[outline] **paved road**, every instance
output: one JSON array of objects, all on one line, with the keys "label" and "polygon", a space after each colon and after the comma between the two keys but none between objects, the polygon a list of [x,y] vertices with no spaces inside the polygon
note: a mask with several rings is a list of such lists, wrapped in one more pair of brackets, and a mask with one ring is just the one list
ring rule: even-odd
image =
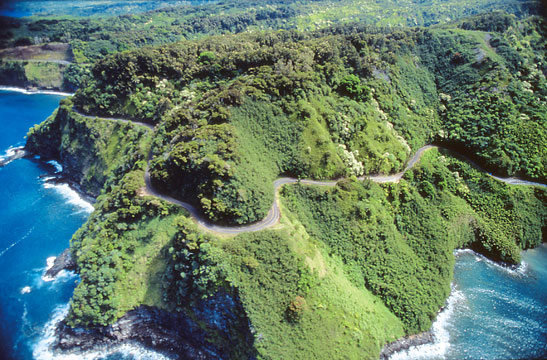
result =
[{"label": "paved road", "polygon": [[[201,228],[215,233],[232,235],[247,232],[259,231],[273,226],[279,223],[280,213],[278,198],[277,196],[279,188],[285,185],[298,183],[306,185],[328,186],[332,187],[345,178],[322,181],[324,180],[301,179],[286,177],[276,179],[273,184],[274,194],[274,201],[271,208],[265,218],[253,224],[238,226],[224,226],[215,224],[204,218],[200,211],[192,205],[188,203],[160,193],[152,186],[149,171],[150,154],[148,159],[147,168],[145,172],[145,192],[149,195],[155,196],[168,202],[179,206],[187,210],[193,219]],[[404,170],[395,174],[387,175],[367,175],[357,178],[360,180],[368,179],[378,183],[383,183],[398,182],[406,172],[415,166],[425,152],[431,149],[441,147],[433,145],[427,145],[420,148],[409,160]],[[546,184],[528,181],[517,178],[504,178],[487,173],[496,180],[513,185],[522,185],[547,187]],[[155,129],[151,124],[120,118],[109,118],[99,117],[102,119],[124,122],[131,122],[147,128],[152,131]],[[456,153],[461,157],[472,163],[476,167],[484,172],[479,166],[466,157],[461,154]],[[80,115],[87,118],[96,118],[98,117],[81,114],[75,110]]]},{"label": "paved road", "polygon": [[71,62],[66,60],[54,59],[12,59],[6,58],[2,60],[16,62],[24,62],[29,63],[27,62],[42,63],[55,63],[65,65],[69,65],[73,63]]},{"label": "paved road", "polygon": [[72,111],[77,114],[85,118],[94,119],[98,119],[96,118],[102,119],[119,122],[136,124],[147,128],[152,131],[154,130],[154,126],[150,124],[142,122],[136,120],[121,118],[113,118],[98,116],[93,116],[84,114],[73,108]]}]

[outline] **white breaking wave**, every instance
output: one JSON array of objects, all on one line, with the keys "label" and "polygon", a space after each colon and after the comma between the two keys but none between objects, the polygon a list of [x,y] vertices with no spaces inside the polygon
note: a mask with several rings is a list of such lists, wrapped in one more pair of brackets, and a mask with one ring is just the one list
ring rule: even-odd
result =
[{"label": "white breaking wave", "polygon": [[32,290],[30,286],[26,286],[22,288],[20,292],[22,294],[27,294],[31,292]]},{"label": "white breaking wave", "polygon": [[[14,160],[14,158],[17,154],[18,151],[24,151],[23,147],[21,146],[10,146],[5,152],[3,155],[0,155],[0,161],[2,161],[5,163],[2,165],[6,165],[9,163]],[[17,157],[18,158],[21,156]]]},{"label": "white breaking wave", "polygon": [[55,167],[56,171],[55,173],[59,173],[63,171],[63,166],[56,161],[54,160],[49,160],[51,161],[47,161],[47,163]]},{"label": "white breaking wave", "polygon": [[55,283],[54,284],[58,282],[65,282],[73,278],[78,278],[78,274],[77,274],[73,271],[68,271],[63,269],[54,277],[45,276],[45,275],[40,278],[44,282],[49,282],[53,281]]},{"label": "white breaking wave", "polygon": [[68,96],[72,96],[75,94],[73,93],[69,93],[56,91],[48,90],[30,90],[16,87],[0,86],[0,90],[16,92],[21,93],[28,95],[39,94],[47,94],[51,95]]},{"label": "white breaking wave", "polygon": [[135,344],[125,344],[101,350],[75,354],[71,353],[60,353],[54,352],[51,348],[55,340],[55,330],[60,321],[66,317],[70,306],[66,304],[55,309],[51,318],[46,324],[37,343],[33,346],[33,358],[37,360],[88,360],[103,359],[109,355],[118,354],[123,354],[126,358],[130,356],[136,360],[170,360],[164,355],[148,349],[139,346]]},{"label": "white breaking wave", "polygon": [[410,347],[409,349],[395,353],[390,358],[390,360],[400,360],[429,359],[436,359],[443,358],[447,352],[450,346],[450,335],[448,329],[449,324],[456,308],[462,306],[466,299],[463,292],[459,290],[452,284],[452,291],[447,301],[447,306],[438,314],[436,319],[432,326],[431,330],[435,342],[422,345]]},{"label": "white breaking wave", "polygon": [[16,150],[22,149],[19,147],[11,147],[6,150],[4,155],[1,157],[6,158],[8,158],[14,156],[16,154]]},{"label": "white breaking wave", "polygon": [[522,260],[518,267],[514,267],[514,268],[502,265],[496,262],[489,259],[483,255],[475,252],[469,249],[459,249],[454,251],[454,255],[457,256],[461,254],[470,254],[474,256],[476,261],[483,261],[488,265],[492,267],[505,272],[514,276],[525,276],[527,272],[528,268],[528,264]]},{"label": "white breaking wave", "polygon": [[48,271],[53,267],[56,257],[54,256],[50,257],[49,256],[46,260],[46,267],[41,278],[44,282],[49,282],[54,280],[55,279],[54,277],[46,276],[47,271]]},{"label": "white breaking wave", "polygon": [[53,184],[45,181],[43,186],[47,189],[53,189],[60,193],[65,199],[68,203],[77,206],[81,208],[85,211],[89,213],[93,212],[94,208],[92,204],[84,199],[74,190],[66,183],[57,184]]}]

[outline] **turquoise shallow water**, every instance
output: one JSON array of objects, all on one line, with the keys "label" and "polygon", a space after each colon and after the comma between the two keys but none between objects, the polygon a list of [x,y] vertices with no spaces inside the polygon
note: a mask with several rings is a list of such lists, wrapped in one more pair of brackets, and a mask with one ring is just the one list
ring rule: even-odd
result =
[{"label": "turquoise shallow water", "polygon": [[510,270],[500,266],[482,256],[467,250],[455,252],[457,258],[452,292],[446,309],[438,315],[437,320],[433,325],[433,332],[436,338],[435,343],[417,347],[394,355],[393,359],[547,359],[547,244],[537,248],[523,252],[523,262],[516,270]]},{"label": "turquoise shallow water", "polygon": [[[22,158],[0,169],[0,308],[0,359],[140,359],[161,358],[161,356],[137,347],[126,346],[103,353],[57,357],[47,350],[55,323],[62,318],[78,277],[67,272],[52,282],[42,279],[47,259],[59,253],[68,246],[70,237],[87,218],[91,207],[65,185],[50,185],[43,179],[58,170],[55,166]],[[394,355],[393,359],[494,359],[547,358],[547,245],[523,253],[524,264],[516,270],[507,270],[470,251],[458,251],[453,288],[447,309],[440,314],[433,327],[437,342]],[[53,110],[61,97],[54,95],[30,95],[0,90],[0,156],[10,147],[23,145],[26,132],[29,127],[44,120]]]}]

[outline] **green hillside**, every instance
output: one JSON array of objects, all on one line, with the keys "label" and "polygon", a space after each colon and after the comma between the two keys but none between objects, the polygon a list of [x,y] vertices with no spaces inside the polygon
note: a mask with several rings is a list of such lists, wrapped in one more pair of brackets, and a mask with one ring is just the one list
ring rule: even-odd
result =
[{"label": "green hillside", "polygon": [[[139,305],[148,305],[185,315],[190,325],[207,333],[202,346],[227,358],[291,359],[378,358],[383,345],[405,335],[427,330],[450,293],[455,248],[469,247],[507,265],[520,262],[520,251],[543,243],[547,232],[547,190],[538,186],[512,186],[488,176],[487,172],[547,182],[547,61],[545,56],[546,22],[542,16],[519,17],[538,3],[500,2],[424,2],[418,5],[424,12],[409,24],[407,3],[342,1],[326,8],[322,2],[286,2],[276,6],[307,10],[294,27],[287,19],[287,30],[263,30],[195,37],[179,42],[98,56],[79,81],[80,89],[47,120],[29,132],[29,151],[61,160],[85,190],[98,196],[95,211],[71,240],[71,250],[77,262],[81,279],[74,293],[67,321],[73,327],[102,327]],[[175,201],[188,202],[209,222],[233,227],[253,223],[266,217],[275,199],[279,199],[281,221],[268,229],[234,235],[221,234],[197,223]],[[443,149],[430,149],[399,181],[381,184],[360,176],[398,173],[423,145],[440,144]],[[282,176],[315,180],[341,179],[335,186],[312,186],[300,181],[274,192],[273,182]],[[519,16],[500,11],[459,19],[502,3]],[[347,24],[343,17],[369,5],[374,8],[361,11],[363,22]],[[175,199],[169,202],[152,195],[144,180],[148,168],[153,190]],[[333,26],[311,26],[336,13],[339,18]],[[219,320],[202,309],[217,308]],[[218,19],[237,13],[237,4]],[[366,22],[369,12],[383,21]],[[437,12],[425,18],[425,10],[436,6]],[[378,25],[433,25],[429,27],[383,26]],[[136,16],[165,16],[160,11]],[[150,130],[136,121],[154,125]],[[459,20],[446,22],[444,16]]]}]

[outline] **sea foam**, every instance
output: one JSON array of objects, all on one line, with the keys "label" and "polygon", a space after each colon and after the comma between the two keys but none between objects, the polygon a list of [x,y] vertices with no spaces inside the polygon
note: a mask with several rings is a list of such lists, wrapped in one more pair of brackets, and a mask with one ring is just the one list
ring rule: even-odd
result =
[{"label": "sea foam", "polygon": [[54,280],[55,279],[54,277],[46,276],[47,271],[48,271],[53,267],[56,257],[54,256],[50,257],[49,256],[46,260],[46,267],[41,278],[44,282],[49,282]]},{"label": "sea foam", "polygon": [[390,358],[390,360],[433,359],[443,358],[450,346],[450,337],[448,329],[451,319],[456,309],[464,306],[466,299],[463,292],[457,289],[453,284],[451,294],[448,299],[446,307],[438,314],[436,319],[432,326],[431,331],[434,337],[433,343],[410,347],[409,349],[395,353]]},{"label": "sea foam", "polygon": [[526,276],[528,268],[528,264],[523,261],[517,266],[513,267],[502,265],[496,262],[489,259],[483,255],[475,252],[475,251],[468,249],[458,249],[454,251],[454,255],[457,256],[464,254],[469,254],[474,256],[477,262],[481,261],[485,263],[490,267],[507,273],[514,276]]},{"label": "sea foam", "polygon": [[1,166],[4,166],[8,164],[15,159],[19,158],[23,156],[16,156],[19,150],[20,151],[24,151],[24,150],[23,146],[12,146],[7,149],[3,155],[0,155],[0,162]]},{"label": "sea foam", "polygon": [[42,331],[40,338],[33,348],[33,358],[39,360],[85,360],[104,359],[112,355],[121,355],[125,358],[131,358],[137,360],[168,360],[169,358],[164,355],[140,346],[136,344],[124,344],[96,351],[91,351],[83,353],[59,353],[50,349],[55,341],[55,330],[60,322],[66,317],[70,306],[66,304],[56,308],[53,313],[51,319],[47,322]]},{"label": "sea foam", "polygon": [[62,195],[65,200],[70,204],[74,205],[80,208],[84,211],[90,213],[94,211],[93,205],[89,202],[85,200],[74,190],[66,183],[54,184],[50,182],[44,182],[43,186],[47,189],[53,189]]},{"label": "sea foam", "polygon": [[55,173],[59,173],[63,171],[63,166],[56,161],[54,160],[49,160],[51,161],[47,161],[47,163],[55,167],[56,171]]},{"label": "sea foam", "polygon": [[28,95],[41,94],[55,95],[62,96],[71,96],[75,94],[73,93],[61,92],[57,91],[47,90],[30,90],[16,87],[0,86],[0,90],[16,92]]}]

